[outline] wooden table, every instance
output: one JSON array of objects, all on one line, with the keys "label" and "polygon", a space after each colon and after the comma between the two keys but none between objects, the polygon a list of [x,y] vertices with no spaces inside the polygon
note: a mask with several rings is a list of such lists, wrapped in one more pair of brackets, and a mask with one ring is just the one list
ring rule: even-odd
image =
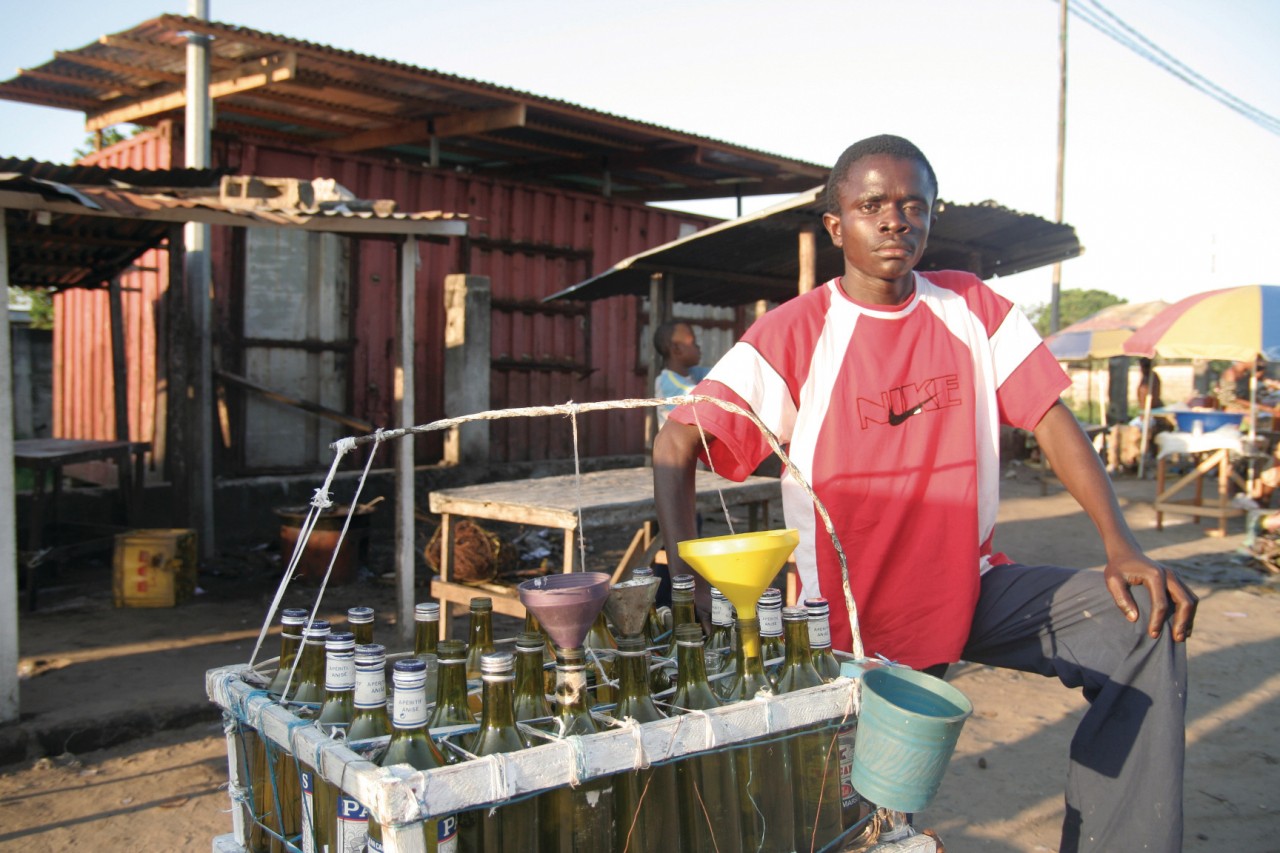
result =
[{"label": "wooden table", "polygon": [[[613,574],[616,578],[656,544],[652,531],[656,516],[653,494],[653,469],[642,467],[597,472],[491,483],[432,491],[428,499],[431,512],[442,515],[440,577],[431,584],[431,593],[441,604],[441,638],[448,634],[450,604],[468,605],[472,596],[490,594],[496,612],[523,618],[524,610],[513,587],[497,584],[462,584],[451,582],[455,517],[461,516],[564,530],[564,572],[578,570],[579,507],[584,528],[621,527],[636,530],[629,548]],[[781,498],[779,479],[751,476],[740,484],[698,469],[695,483],[697,511],[704,514],[722,515],[721,494],[727,507],[746,506],[749,511],[749,528],[754,530],[767,521],[769,501]]]},{"label": "wooden table", "polygon": [[[27,609],[35,610],[36,596],[35,568],[40,562],[58,558],[57,549],[51,554],[43,553],[45,524],[57,521],[58,500],[61,494],[62,468],[67,465],[96,461],[114,461],[118,469],[118,488],[123,512],[120,521],[132,522],[140,505],[143,476],[144,455],[152,446],[145,442],[46,438],[13,441],[15,466],[31,469],[35,473],[26,549],[36,555],[27,565]],[[47,472],[53,473],[51,492],[46,490]]]},{"label": "wooden table", "polygon": [[[1156,514],[1156,530],[1163,530],[1163,515],[1167,512],[1191,515],[1198,524],[1201,517],[1218,518],[1217,531],[1209,531],[1210,535],[1225,536],[1227,518],[1244,515],[1245,509],[1230,504],[1230,486],[1233,481],[1247,494],[1247,483],[1232,468],[1232,455],[1238,455],[1239,442],[1215,441],[1213,434],[1163,433],[1156,438],[1161,450],[1157,463],[1156,494],[1153,504]],[[1194,468],[1171,484],[1167,483],[1167,465],[1170,457],[1180,454],[1190,457],[1195,464]],[[1204,502],[1204,484],[1206,476],[1217,470],[1217,498],[1208,503]],[[1194,487],[1194,497],[1178,499],[1174,497],[1189,487]]]}]

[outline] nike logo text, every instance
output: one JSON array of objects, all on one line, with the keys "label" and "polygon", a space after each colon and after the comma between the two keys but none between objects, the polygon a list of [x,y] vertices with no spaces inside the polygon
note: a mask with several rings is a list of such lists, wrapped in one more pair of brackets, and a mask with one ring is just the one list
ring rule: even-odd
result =
[{"label": "nike logo text", "polygon": [[890,388],[879,393],[879,400],[861,396],[856,401],[859,423],[862,430],[874,425],[899,426],[912,417],[922,413],[933,412],[961,404],[959,377],[955,373],[927,379],[918,383],[910,383]]},{"label": "nike logo text", "polygon": [[925,405],[935,399],[937,395],[935,394],[914,407],[900,414],[895,412],[890,407],[888,418],[888,424],[892,426],[898,426],[908,419],[924,410]]}]

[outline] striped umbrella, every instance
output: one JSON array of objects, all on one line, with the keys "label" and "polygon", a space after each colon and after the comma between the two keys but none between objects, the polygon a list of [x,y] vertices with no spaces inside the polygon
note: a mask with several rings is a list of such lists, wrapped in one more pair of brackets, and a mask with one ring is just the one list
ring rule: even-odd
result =
[{"label": "striped umbrella", "polygon": [[1124,342],[1123,351],[1131,355],[1240,361],[1252,361],[1260,356],[1268,360],[1280,360],[1280,285],[1248,285],[1197,294],[1174,303],[1137,330]]},{"label": "striped umbrella", "polygon": [[1057,360],[1076,361],[1110,358],[1124,354],[1123,345],[1132,333],[1169,305],[1166,301],[1158,301],[1138,303],[1123,303],[1109,306],[1048,336],[1044,341]]}]

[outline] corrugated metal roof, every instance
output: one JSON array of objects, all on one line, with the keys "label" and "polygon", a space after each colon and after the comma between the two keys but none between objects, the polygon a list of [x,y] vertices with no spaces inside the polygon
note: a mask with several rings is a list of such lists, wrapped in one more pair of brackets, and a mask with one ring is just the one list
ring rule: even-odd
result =
[{"label": "corrugated metal roof", "polygon": [[[64,183],[38,175],[60,175],[56,165],[26,161],[31,175],[18,171],[0,172],[0,208],[5,210],[10,262],[10,285],[59,289],[100,286],[128,268],[141,254],[165,241],[174,226],[190,220],[232,226],[276,226],[372,236],[402,234],[445,236],[465,234],[466,215],[443,211],[399,212],[392,203],[326,202],[310,208],[276,209],[227,203],[216,186],[174,188],[171,184],[195,178],[180,171],[147,173],[167,189],[163,192],[112,186]],[[86,167],[66,167],[73,174]]]},{"label": "corrugated metal roof", "polygon": [[56,164],[28,159],[0,157],[0,174],[11,173],[70,185],[125,186],[144,188],[182,188],[217,187],[222,176],[233,173],[228,169],[175,169],[163,170],[118,168],[76,164],[72,165]]},{"label": "corrugated metal roof", "polygon": [[828,168],[489,83],[243,27],[166,14],[75,50],[55,53],[54,59],[0,84],[0,98],[83,111],[90,129],[126,121],[152,125],[168,117],[181,122],[187,31],[213,36],[211,49],[218,132],[278,139],[338,151],[380,151],[389,155],[429,160],[436,145],[439,165],[583,190],[607,191],[614,197],[643,201],[723,197],[739,189],[745,195],[795,192],[825,178]]},{"label": "corrugated metal roof", "polygon": [[[592,300],[619,295],[648,295],[651,275],[666,272],[674,277],[676,299],[681,302],[727,306],[740,305],[763,299],[779,303],[796,295],[799,271],[798,236],[803,229],[818,231],[816,259],[818,283],[843,273],[843,257],[826,236],[820,220],[825,207],[825,188],[820,186],[758,213],[720,224],[621,261],[605,272],[546,298]],[[983,278],[1008,275],[1078,256],[1083,250],[1071,225],[1059,224],[989,202],[967,205],[941,203],[919,270],[965,269]]]}]

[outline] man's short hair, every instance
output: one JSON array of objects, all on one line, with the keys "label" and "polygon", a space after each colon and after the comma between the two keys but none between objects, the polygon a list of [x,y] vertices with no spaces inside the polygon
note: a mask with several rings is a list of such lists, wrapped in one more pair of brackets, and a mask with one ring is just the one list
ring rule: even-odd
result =
[{"label": "man's short hair", "polygon": [[888,155],[899,159],[916,162],[924,168],[933,191],[935,203],[937,199],[938,185],[936,175],[931,165],[921,150],[907,139],[893,135],[884,134],[863,139],[848,147],[839,157],[829,176],[826,191],[826,208],[829,213],[838,214],[840,210],[839,189],[854,164],[864,158],[877,155]]},{"label": "man's short hair", "polygon": [[656,350],[664,359],[669,358],[673,336],[678,327],[682,325],[687,325],[682,321],[666,321],[658,326],[654,332],[653,341]]}]

